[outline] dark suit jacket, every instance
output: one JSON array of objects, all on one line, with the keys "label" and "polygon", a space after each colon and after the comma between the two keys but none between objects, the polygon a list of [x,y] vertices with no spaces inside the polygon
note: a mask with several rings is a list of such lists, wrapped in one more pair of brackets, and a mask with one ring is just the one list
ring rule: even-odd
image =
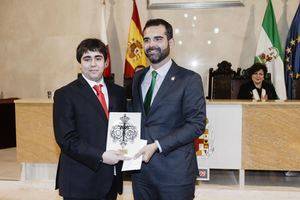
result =
[{"label": "dark suit jacket", "polygon": [[[58,144],[61,150],[57,174],[56,186],[59,190],[60,195],[65,197],[82,198],[100,198],[106,194],[111,187],[113,178],[113,166],[101,163],[102,155],[106,149],[106,144],[108,121],[101,105],[99,101],[91,88],[81,75],[78,79],[59,89],[55,92],[54,99],[53,117],[55,137]],[[125,95],[122,87],[113,84],[106,83],[109,97],[109,111],[124,111],[126,107],[125,102]],[[122,182],[120,174],[120,165],[118,168],[118,192],[122,192]]]},{"label": "dark suit jacket", "polygon": [[151,143],[158,140],[162,148],[162,153],[155,153],[151,159],[147,164],[143,164],[141,172],[144,178],[148,178],[154,185],[177,185],[194,183],[196,177],[197,171],[196,155],[194,149],[193,140],[201,135],[205,131],[206,106],[203,91],[202,81],[200,75],[184,68],[180,67],[173,61],[172,65],[169,70],[153,101],[147,117],[145,114],[142,97],[141,84],[145,75],[149,69],[149,67],[136,73],[133,82],[133,110],[142,113],[142,128],[141,137]]},{"label": "dark suit jacket", "polygon": [[[253,97],[252,91],[253,89],[257,89],[259,96],[261,96],[261,89],[256,88],[252,80],[251,80],[241,85],[238,95],[238,99],[252,99]],[[263,87],[266,91],[266,95],[267,94],[269,100],[273,100],[278,99],[278,97],[275,90],[274,86],[272,84],[265,81],[263,81],[262,84],[262,89]]]}]

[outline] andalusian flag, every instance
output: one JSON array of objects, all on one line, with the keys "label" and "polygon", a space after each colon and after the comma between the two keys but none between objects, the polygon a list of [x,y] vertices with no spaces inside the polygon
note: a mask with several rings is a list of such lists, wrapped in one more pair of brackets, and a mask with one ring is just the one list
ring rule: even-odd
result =
[{"label": "andalusian flag", "polygon": [[107,59],[108,65],[103,72],[103,76],[107,78],[111,76],[111,62],[109,49],[107,35],[107,28],[106,20],[105,4],[105,0],[102,1],[101,20],[101,27],[100,38],[102,42],[106,45],[107,49]]},{"label": "andalusian flag", "polygon": [[133,0],[133,10],[129,31],[127,48],[125,64],[124,77],[127,78],[132,78],[134,74],[134,71],[137,66],[146,66],[146,56],[144,52],[143,45],[143,39],[140,22],[138,11],[135,0]]},{"label": "andalusian flag", "polygon": [[265,63],[268,69],[268,72],[271,73],[271,79],[274,86],[276,90],[277,94],[280,99],[286,99],[285,79],[284,76],[283,53],[280,40],[275,17],[271,0],[268,0],[268,4],[265,13],[262,25],[262,27],[258,42],[256,53],[255,61],[258,62]]}]

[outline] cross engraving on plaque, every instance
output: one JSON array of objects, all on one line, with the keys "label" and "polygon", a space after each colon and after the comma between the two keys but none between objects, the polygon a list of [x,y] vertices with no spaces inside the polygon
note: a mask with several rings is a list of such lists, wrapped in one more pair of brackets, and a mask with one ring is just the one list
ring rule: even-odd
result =
[{"label": "cross engraving on plaque", "polygon": [[129,122],[130,118],[124,114],[121,118],[120,116],[120,120],[119,124],[113,126],[111,131],[110,134],[112,138],[114,143],[119,142],[123,149],[129,142],[133,143],[138,133],[136,127]]}]

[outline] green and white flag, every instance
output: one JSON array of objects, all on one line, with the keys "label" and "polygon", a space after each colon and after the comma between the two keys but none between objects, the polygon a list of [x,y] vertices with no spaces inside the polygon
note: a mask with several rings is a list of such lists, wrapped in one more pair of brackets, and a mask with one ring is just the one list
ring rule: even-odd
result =
[{"label": "green and white flag", "polygon": [[275,17],[273,9],[272,1],[268,0],[268,4],[265,13],[262,25],[262,27],[258,42],[256,53],[255,61],[258,62],[265,63],[268,69],[268,72],[271,73],[271,79],[274,86],[276,90],[277,94],[280,99],[285,100],[286,98],[286,93],[284,73],[283,54],[279,35]]}]

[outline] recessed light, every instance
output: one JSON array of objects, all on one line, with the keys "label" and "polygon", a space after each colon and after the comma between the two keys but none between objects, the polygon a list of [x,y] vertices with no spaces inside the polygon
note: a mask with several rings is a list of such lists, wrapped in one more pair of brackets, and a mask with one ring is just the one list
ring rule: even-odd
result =
[{"label": "recessed light", "polygon": [[216,27],[214,29],[214,33],[216,34],[220,32],[218,31],[220,31],[218,27]]}]

